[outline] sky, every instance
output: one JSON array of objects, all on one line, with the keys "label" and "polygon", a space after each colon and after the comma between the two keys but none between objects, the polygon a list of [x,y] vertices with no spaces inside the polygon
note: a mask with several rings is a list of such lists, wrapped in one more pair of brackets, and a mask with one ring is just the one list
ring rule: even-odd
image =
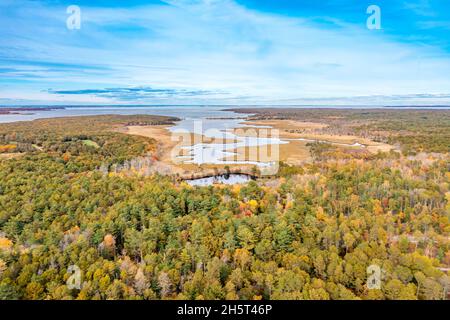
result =
[{"label": "sky", "polygon": [[[161,0],[107,1],[103,0],[0,0],[0,105],[268,105],[450,105],[450,2],[446,0]],[[368,28],[367,21],[373,14],[366,11],[373,4],[380,9],[380,29]],[[74,4],[80,8],[80,28],[69,28],[66,21],[74,17],[66,8]]]}]

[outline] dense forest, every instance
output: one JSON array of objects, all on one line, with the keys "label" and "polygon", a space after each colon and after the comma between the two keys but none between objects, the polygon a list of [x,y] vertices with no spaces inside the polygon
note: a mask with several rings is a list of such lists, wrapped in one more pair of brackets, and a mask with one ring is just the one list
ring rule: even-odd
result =
[{"label": "dense forest", "polygon": [[[338,156],[338,151],[322,144],[310,146],[314,161],[298,168],[282,164],[278,176],[241,185],[229,186],[192,187],[169,176],[154,175],[149,177],[132,174],[105,172],[98,169],[156,152],[157,140],[120,133],[121,127],[128,124],[145,125],[168,123],[177,119],[146,116],[110,116],[52,119],[0,125],[0,152],[16,152],[20,156],[0,159],[0,299],[316,299],[446,299],[450,281],[448,274],[450,266],[450,116],[424,111],[410,116],[405,113],[399,118],[404,120],[401,127],[389,116],[385,122],[357,114],[348,116],[352,125],[344,126],[338,121],[334,130],[372,130],[381,139],[394,139],[405,152],[380,153],[367,159]],[[367,289],[367,267],[378,265],[382,271],[382,289]],[[70,288],[66,284],[74,265],[81,270],[81,288]]]}]

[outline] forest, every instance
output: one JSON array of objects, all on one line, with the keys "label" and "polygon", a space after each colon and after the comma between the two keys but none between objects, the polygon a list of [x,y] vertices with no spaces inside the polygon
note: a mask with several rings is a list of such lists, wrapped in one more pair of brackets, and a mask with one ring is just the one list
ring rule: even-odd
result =
[{"label": "forest", "polygon": [[[426,111],[409,112],[395,111],[397,118],[381,112],[343,111],[341,115],[346,121],[329,111],[299,111],[306,122],[309,117],[328,121],[335,132],[356,132],[398,144],[402,152],[379,153],[368,158],[340,157],[338,151],[325,144],[310,144],[313,162],[300,166],[281,165],[280,172],[271,179],[257,180],[244,185],[193,187],[170,176],[106,172],[99,169],[155,153],[157,149],[157,137],[153,139],[123,134],[121,128],[127,125],[151,125],[172,123],[176,118],[149,116],[103,116],[37,120],[0,125],[0,299],[90,299],[277,300],[401,300],[447,300],[450,284],[450,113]],[[379,266],[382,271],[382,288],[369,290],[367,268],[372,265]],[[82,272],[80,288],[70,288],[67,283],[74,265]],[[301,117],[266,111],[253,116],[258,118]],[[1,158],[2,153],[17,153],[13,158]]]}]

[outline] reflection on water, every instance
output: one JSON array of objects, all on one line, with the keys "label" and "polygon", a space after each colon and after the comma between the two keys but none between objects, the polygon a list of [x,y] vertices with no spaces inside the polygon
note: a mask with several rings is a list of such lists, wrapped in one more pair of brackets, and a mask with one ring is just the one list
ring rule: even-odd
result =
[{"label": "reflection on water", "polygon": [[204,178],[194,179],[190,180],[186,180],[187,183],[192,186],[208,186],[216,184],[225,184],[229,185],[240,184],[244,184],[250,181],[251,181],[251,177],[247,175],[243,174],[231,174],[229,175],[222,175]]},{"label": "reflection on water", "polygon": [[[272,153],[273,157],[274,158],[278,156],[278,150],[276,146],[289,143],[278,138],[242,137],[235,136],[235,140],[238,142],[226,143],[212,144],[201,143],[190,146],[184,147],[182,149],[187,151],[188,155],[182,156],[178,156],[177,158],[188,164],[195,164],[200,165],[205,164],[228,165],[237,165],[244,164],[255,165],[261,167],[269,167],[273,165],[273,161],[269,162],[262,162],[255,159],[258,155],[257,153],[253,156],[246,155],[242,156],[232,151],[238,148],[251,147],[260,147],[260,150],[265,155]],[[232,160],[225,160],[225,158],[230,156],[236,156],[236,159]],[[265,146],[267,147],[265,149],[261,148]]]}]

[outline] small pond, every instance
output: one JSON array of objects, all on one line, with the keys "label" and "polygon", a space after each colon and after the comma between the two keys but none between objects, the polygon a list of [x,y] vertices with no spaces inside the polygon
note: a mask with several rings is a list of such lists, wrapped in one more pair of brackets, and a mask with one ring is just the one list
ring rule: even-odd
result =
[{"label": "small pond", "polygon": [[221,175],[203,178],[187,180],[186,181],[189,185],[194,186],[208,186],[216,184],[225,184],[229,185],[240,184],[244,184],[252,180],[251,176],[244,174],[231,174],[227,175],[223,174],[225,175]]}]

